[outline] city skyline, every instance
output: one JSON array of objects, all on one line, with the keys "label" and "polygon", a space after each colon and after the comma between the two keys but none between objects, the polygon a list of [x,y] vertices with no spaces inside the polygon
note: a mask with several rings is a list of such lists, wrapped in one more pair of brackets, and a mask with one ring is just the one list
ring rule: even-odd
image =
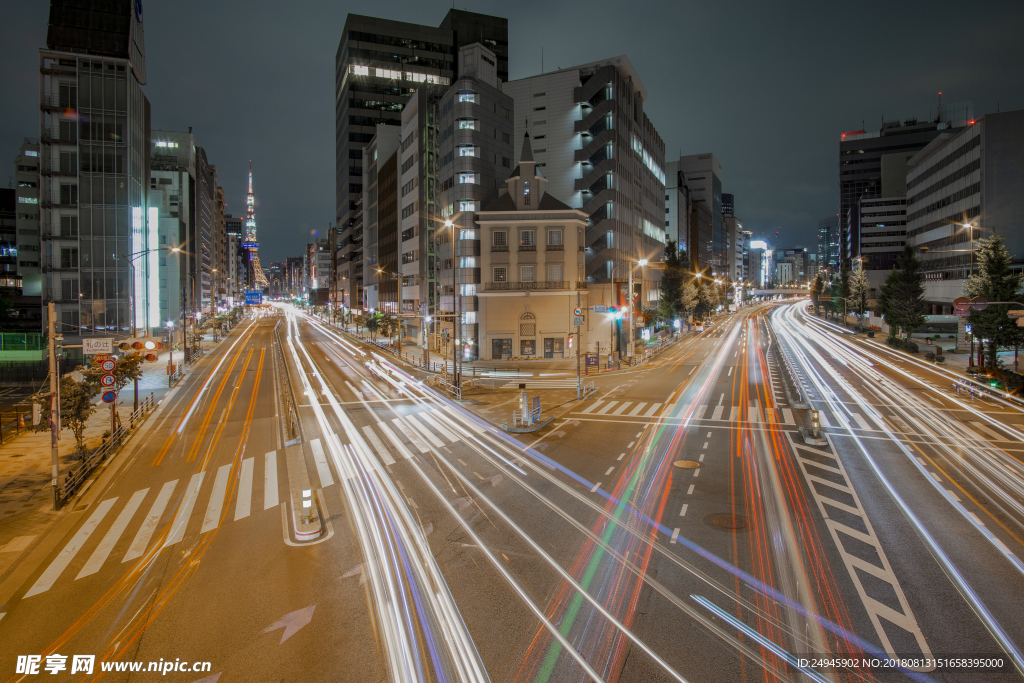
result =
[{"label": "city skyline", "polygon": [[[753,3],[733,10],[698,7],[687,10],[651,3],[623,24],[603,22],[599,4],[585,17],[573,16],[569,9],[547,8],[542,22],[527,21],[491,1],[468,9],[509,18],[510,80],[541,74],[548,71],[627,53],[651,93],[645,108],[666,142],[666,158],[712,150],[723,164],[723,190],[736,196],[736,214],[756,237],[780,229],[784,244],[814,245],[818,220],[832,214],[837,201],[835,149],[839,134],[846,130],[877,130],[883,120],[934,117],[940,90],[945,101],[973,101],[975,114],[1024,108],[1024,76],[999,65],[1024,62],[1024,48],[1015,43],[1011,29],[1024,10],[1008,3],[988,3],[959,39],[972,49],[943,52],[931,49],[931,38],[953,28],[954,4],[926,15],[888,7],[884,26],[876,26],[870,10],[854,16],[840,10],[784,11],[765,16]],[[145,6],[149,79],[146,92],[153,105],[153,128],[183,131],[192,126],[197,142],[214,154],[230,214],[244,214],[246,168],[251,157],[260,182],[261,246],[266,260],[281,260],[297,250],[290,246],[299,234],[308,240],[333,224],[333,60],[345,16],[351,12],[437,26],[450,7],[444,3],[392,7],[385,13],[344,5],[296,14],[285,9],[249,14],[230,4],[214,8],[179,5],[172,14],[158,5]],[[13,159],[23,137],[37,137],[37,54],[45,42],[47,4],[14,7],[3,29],[4,89],[2,151]],[[836,22],[845,24],[848,35],[858,35],[858,51],[834,51],[831,44]],[[663,49],[677,35],[693,36],[694,48],[672,56]],[[191,31],[204,49],[178,50],[179,37]],[[672,28],[690,25],[707,30],[679,33]],[[568,24],[580,29],[566,38],[561,28]],[[650,40],[633,40],[640,33],[649,33]],[[888,68],[897,59],[904,69]]]}]

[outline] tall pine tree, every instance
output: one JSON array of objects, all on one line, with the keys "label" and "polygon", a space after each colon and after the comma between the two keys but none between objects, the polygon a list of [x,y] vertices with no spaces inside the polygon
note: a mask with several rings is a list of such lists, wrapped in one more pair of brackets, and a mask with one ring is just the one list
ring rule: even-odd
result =
[{"label": "tall pine tree", "polygon": [[[1012,258],[1004,243],[1005,236],[997,235],[979,240],[975,255],[974,274],[964,283],[964,290],[968,297],[983,297],[989,301],[1018,301],[1023,277],[1010,269]],[[1011,305],[989,305],[983,310],[972,310],[969,319],[973,334],[987,342],[986,366],[993,369],[997,366],[997,347],[1013,345],[1016,336],[1015,323],[1006,315]]]},{"label": "tall pine tree", "polygon": [[924,313],[926,308],[925,291],[925,277],[913,247],[906,245],[897,260],[897,267],[888,274],[879,295],[879,305],[890,328],[890,336],[894,337],[898,335],[907,340],[914,330],[925,322]]}]

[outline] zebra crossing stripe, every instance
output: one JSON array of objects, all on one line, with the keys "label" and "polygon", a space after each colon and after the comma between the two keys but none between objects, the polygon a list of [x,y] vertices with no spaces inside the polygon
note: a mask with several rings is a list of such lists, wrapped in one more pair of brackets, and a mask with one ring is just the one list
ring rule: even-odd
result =
[{"label": "zebra crossing stripe", "polygon": [[406,424],[401,418],[393,418],[392,421],[395,425],[409,440],[417,449],[422,454],[428,453],[429,449],[424,443]]},{"label": "zebra crossing stripe", "polygon": [[607,414],[610,409],[620,402],[617,401],[610,401],[601,409],[593,414],[600,415]]},{"label": "zebra crossing stripe", "polygon": [[642,402],[638,404],[637,403],[636,407],[631,410],[628,416],[637,416],[640,412],[647,404],[646,402]]},{"label": "zebra crossing stripe", "polygon": [[416,414],[410,414],[408,417],[410,423],[425,437],[437,448],[442,448],[445,444],[440,439],[435,436],[425,423],[418,419]]},{"label": "zebra crossing stripe", "polygon": [[715,407],[711,419],[714,420],[720,420],[722,415],[724,411],[725,406],[720,405]]},{"label": "zebra crossing stripe", "polygon": [[871,430],[871,427],[860,413],[852,412],[850,414],[853,419],[861,429],[866,430]]},{"label": "zebra crossing stripe", "polygon": [[279,506],[277,463],[276,451],[272,451],[265,454],[265,461],[266,465],[265,470],[264,510]]},{"label": "zebra crossing stripe", "polygon": [[229,480],[232,464],[225,464],[218,469],[202,527],[200,533],[205,533],[217,528],[219,524],[223,507],[225,501],[226,491]]},{"label": "zebra crossing stripe", "polygon": [[163,514],[178,480],[173,480],[165,483],[153,504],[142,525],[138,531],[130,547],[122,561],[125,562],[142,556],[146,549],[159,521]]},{"label": "zebra crossing stripe", "polygon": [[739,406],[732,406],[730,410],[729,421],[734,422],[738,420],[739,412]]},{"label": "zebra crossing stripe", "polygon": [[319,478],[321,482],[321,487],[325,488],[334,484],[334,481],[328,464],[323,446],[320,439],[316,438],[309,441]]},{"label": "zebra crossing stripe", "polygon": [[240,475],[239,486],[239,490],[234,519],[235,521],[249,516],[251,509],[252,490],[254,467],[254,459],[251,457],[243,460]]},{"label": "zebra crossing stripe", "polygon": [[436,419],[428,413],[420,413],[419,417],[433,427],[436,432],[453,443],[459,439],[455,436],[456,432],[449,432],[440,424],[439,419]]},{"label": "zebra crossing stripe", "polygon": [[793,414],[791,409],[787,408],[783,408],[782,411],[784,418],[784,424],[788,424],[791,425],[796,424],[794,418]]},{"label": "zebra crossing stripe", "polygon": [[182,541],[190,517],[198,496],[198,492],[206,472],[199,472],[193,475],[187,487],[182,501],[172,523],[170,534],[163,545],[166,547]]},{"label": "zebra crossing stripe", "polygon": [[379,429],[385,436],[395,447],[404,458],[411,459],[414,457],[412,453],[390,428],[384,422],[378,422],[377,424]]},{"label": "zebra crossing stripe", "polygon": [[46,591],[50,588],[98,526],[104,517],[117,501],[116,497],[102,501],[90,517],[24,596],[27,598]]},{"label": "zebra crossing stripe", "polygon": [[141,504],[150,489],[146,488],[135,492],[128,502],[80,572],[75,580],[94,574],[100,569]]},{"label": "zebra crossing stripe", "polygon": [[621,415],[632,403],[631,401],[627,401],[618,407],[614,412],[610,413],[612,415]]},{"label": "zebra crossing stripe", "polygon": [[579,411],[581,414],[585,414],[590,413],[598,407],[604,403],[604,400],[596,400],[589,406],[585,410]]},{"label": "zebra crossing stripe", "polygon": [[362,428],[371,445],[375,450],[385,465],[391,465],[395,464],[395,460],[387,449],[380,440],[370,425],[366,425]]}]

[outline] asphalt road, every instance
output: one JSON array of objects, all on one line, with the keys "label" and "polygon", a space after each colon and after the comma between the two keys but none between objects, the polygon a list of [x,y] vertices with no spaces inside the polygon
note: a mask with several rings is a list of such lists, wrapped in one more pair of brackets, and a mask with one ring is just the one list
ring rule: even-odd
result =
[{"label": "asphalt road", "polygon": [[[1020,577],[1011,560],[1020,532],[1015,477],[994,476],[1017,463],[1018,436],[939,395],[943,383],[926,368],[903,369],[890,355],[866,365],[856,340],[762,306],[744,311],[676,345],[645,367],[596,377],[597,396],[569,404],[550,427],[515,439],[448,400],[364,346],[288,308],[239,327],[161,407],[147,427],[81,497],[61,524],[0,582],[0,671],[13,676],[18,654],[94,654],[109,661],[210,661],[209,671],[167,674],[180,681],[497,680],[741,681],[751,680],[1017,680],[1017,674],[894,671],[800,662],[799,658],[1003,654],[1019,636]],[[807,446],[800,433],[810,414],[790,400],[799,385],[825,417],[826,444]],[[309,543],[299,538],[302,489],[309,489],[324,534]],[[961,421],[978,439],[950,436],[942,421]],[[111,680],[148,680],[154,675],[114,673]],[[919,375],[935,396],[907,387]],[[286,418],[289,396],[298,418],[294,433]],[[780,346],[799,370],[791,379]],[[960,511],[942,491],[949,489],[965,504]],[[1007,438],[1003,444],[972,422]]]}]

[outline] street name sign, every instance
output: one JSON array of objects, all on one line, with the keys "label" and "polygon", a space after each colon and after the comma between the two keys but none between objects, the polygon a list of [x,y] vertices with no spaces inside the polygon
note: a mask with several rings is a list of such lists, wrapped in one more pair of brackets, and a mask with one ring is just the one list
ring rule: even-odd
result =
[{"label": "street name sign", "polygon": [[86,338],[82,339],[83,345],[83,352],[85,355],[108,354],[112,352],[112,338]]},{"label": "street name sign", "polygon": [[608,305],[596,305],[591,308],[596,313],[608,313]]},{"label": "street name sign", "polygon": [[1008,316],[1011,318],[1024,318],[1024,309],[1015,309],[1007,311]]}]

